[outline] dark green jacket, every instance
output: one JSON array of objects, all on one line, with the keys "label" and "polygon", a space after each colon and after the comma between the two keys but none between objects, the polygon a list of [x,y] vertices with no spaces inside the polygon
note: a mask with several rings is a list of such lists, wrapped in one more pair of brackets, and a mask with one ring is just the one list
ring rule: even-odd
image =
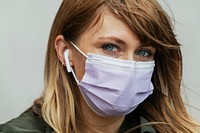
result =
[{"label": "dark green jacket", "polygon": [[[39,116],[32,112],[32,110],[29,110],[24,113],[17,118],[14,119],[4,124],[0,125],[0,133],[52,133],[53,131],[51,127]],[[119,133],[123,133],[124,132],[132,127],[130,122],[132,122],[126,118],[125,119],[121,127]],[[149,126],[144,126],[138,131],[137,132],[142,133],[156,133],[156,132],[153,127]],[[140,118],[140,123],[143,124],[148,122],[142,117],[140,117]],[[136,132],[137,131],[134,131],[134,133]]]}]

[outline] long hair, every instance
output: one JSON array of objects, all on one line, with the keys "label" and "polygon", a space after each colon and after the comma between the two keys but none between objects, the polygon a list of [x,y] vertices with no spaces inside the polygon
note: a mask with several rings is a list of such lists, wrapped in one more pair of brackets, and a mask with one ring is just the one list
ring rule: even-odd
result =
[{"label": "long hair", "polygon": [[62,66],[62,65],[58,59],[54,47],[54,43],[56,36],[62,34],[65,38],[75,42],[80,36],[91,24],[94,20],[98,21],[105,9],[107,9],[128,25],[131,30],[136,34],[143,44],[151,45],[156,48],[155,59],[155,67],[152,79],[153,84],[155,88],[153,94],[146,99],[142,104],[136,109],[140,111],[142,116],[150,122],[163,122],[168,123],[165,125],[155,124],[154,127],[158,132],[166,133],[173,132],[182,132],[187,133],[196,132],[200,132],[200,126],[192,120],[186,110],[180,94],[180,88],[182,77],[182,56],[179,43],[177,41],[174,33],[173,32],[173,27],[168,16],[158,3],[156,0],[63,0],[63,1],[57,13],[50,33],[46,57],[44,80],[45,80],[45,88],[41,98],[42,98],[41,108],[42,115],[45,121],[58,133],[78,133],[77,123],[81,121],[84,122],[81,111],[78,104],[80,99],[79,98],[80,94],[76,83],[74,80],[72,75],[66,72],[66,68]]}]

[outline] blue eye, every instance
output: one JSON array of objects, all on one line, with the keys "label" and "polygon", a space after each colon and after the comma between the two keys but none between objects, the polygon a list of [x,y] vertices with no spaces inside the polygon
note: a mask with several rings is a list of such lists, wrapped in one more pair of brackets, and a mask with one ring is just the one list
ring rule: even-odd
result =
[{"label": "blue eye", "polygon": [[150,51],[146,50],[140,50],[136,52],[136,55],[143,57],[150,57],[148,56],[152,55]]},{"label": "blue eye", "polygon": [[103,50],[107,51],[108,52],[118,52],[119,51],[119,47],[113,44],[106,44],[102,46]]}]

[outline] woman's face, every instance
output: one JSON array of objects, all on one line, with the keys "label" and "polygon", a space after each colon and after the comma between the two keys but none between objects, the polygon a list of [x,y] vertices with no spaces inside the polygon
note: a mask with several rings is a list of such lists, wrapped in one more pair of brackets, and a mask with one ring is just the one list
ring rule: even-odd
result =
[{"label": "woman's face", "polygon": [[[80,50],[86,54],[88,53],[92,53],[99,54],[115,58],[127,60],[144,61],[149,61],[154,59],[154,55],[156,50],[151,46],[143,46],[138,38],[130,29],[124,22],[117,18],[111,13],[107,11],[106,11],[102,18],[100,22],[96,24],[92,27],[85,31],[76,42],[76,44],[79,48]],[[86,57],[85,57],[72,46],[68,49],[72,51],[70,57],[71,63],[75,71],[77,77],[79,81],[81,80],[84,74],[85,70],[85,65]]]}]

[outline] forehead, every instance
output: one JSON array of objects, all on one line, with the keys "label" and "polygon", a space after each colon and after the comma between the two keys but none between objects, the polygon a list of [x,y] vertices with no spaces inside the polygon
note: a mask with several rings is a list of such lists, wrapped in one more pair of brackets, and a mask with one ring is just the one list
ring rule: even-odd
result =
[{"label": "forehead", "polygon": [[91,22],[91,24],[83,33],[80,37],[80,38],[85,39],[83,38],[89,39],[101,37],[113,36],[122,40],[126,41],[126,42],[131,44],[132,42],[137,40],[137,44],[138,43],[140,42],[138,38],[129,27],[129,26],[118,17],[112,13],[108,10],[105,10],[105,11],[101,13],[101,15]]}]

